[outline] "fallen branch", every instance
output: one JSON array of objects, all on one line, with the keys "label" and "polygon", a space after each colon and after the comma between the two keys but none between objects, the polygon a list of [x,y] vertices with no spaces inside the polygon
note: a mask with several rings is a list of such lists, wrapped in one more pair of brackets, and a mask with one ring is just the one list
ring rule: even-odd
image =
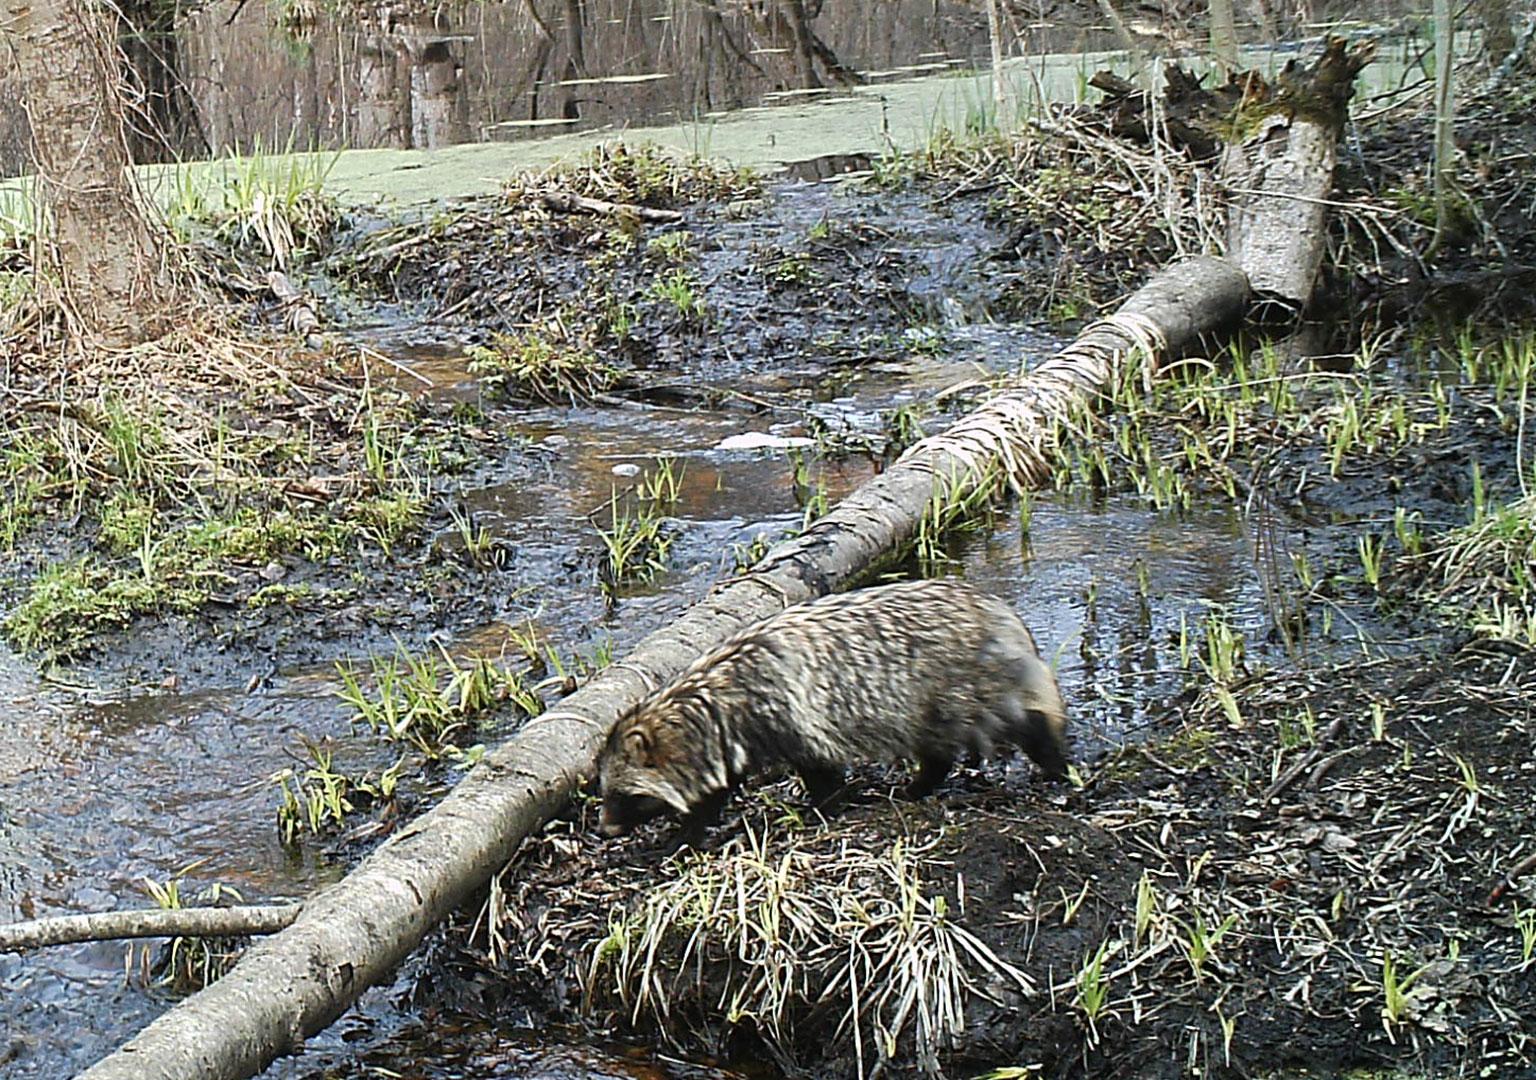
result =
[{"label": "fallen branch", "polygon": [[1341,712],[1316,739],[1311,749],[1277,778],[1261,797],[1261,804],[1267,804],[1273,801],[1290,787],[1302,774],[1315,765],[1342,729],[1347,717]]},{"label": "fallen branch", "polygon": [[232,937],[271,934],[286,928],[296,919],[301,909],[299,903],[281,905],[147,909],[55,916],[0,926],[0,953],[84,942],[159,937]]},{"label": "fallen branch", "polygon": [[284,321],[287,328],[301,337],[307,347],[318,350],[323,347],[323,341],[319,335],[320,321],[310,298],[299,291],[283,273],[272,269],[267,276],[267,286],[284,308]]},{"label": "fallen branch", "polygon": [[1490,892],[1487,903],[1491,906],[1497,903],[1514,885],[1521,877],[1536,868],[1536,853],[1532,853],[1524,858],[1512,868]]},{"label": "fallen branch", "polygon": [[648,207],[638,204],[618,203],[567,193],[544,193],[540,199],[546,207],[555,212],[570,213],[580,212],[606,216],[632,217],[642,221],[654,223],[671,223],[683,220],[683,214],[678,211]]}]

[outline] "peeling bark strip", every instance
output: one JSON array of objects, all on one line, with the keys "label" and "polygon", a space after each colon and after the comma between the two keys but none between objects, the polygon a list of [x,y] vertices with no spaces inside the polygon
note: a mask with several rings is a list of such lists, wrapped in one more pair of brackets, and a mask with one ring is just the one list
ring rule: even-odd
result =
[{"label": "peeling bark strip", "polygon": [[300,909],[298,903],[281,905],[127,910],[50,917],[0,926],[0,953],[82,942],[161,937],[236,937],[274,933],[292,924]]},{"label": "peeling bark strip", "polygon": [[177,1005],[116,1052],[82,1074],[82,1080],[186,1080],[250,1076],[333,1021],[370,985],[386,978],[431,927],[469,899],[509,860],[522,840],[562,808],[585,777],[615,716],[733,631],[794,604],[848,585],[882,556],[911,540],[942,476],[952,497],[960,497],[1000,466],[1022,484],[1038,476],[1043,434],[1106,391],[1126,363],[1142,357],[1150,374],[1162,353],[1175,354],[1240,317],[1249,293],[1242,273],[1219,258],[1196,258],[1170,266],[1130,298],[1116,315],[1087,329],[1078,340],[944,435],[920,443],[888,471],[859,488],[801,536],[775,546],[750,573],[724,581],[673,624],[645,638],[626,659],[605,669],[553,710],[530,721],[512,740],[486,757],[438,806],[389,839],[346,878],[309,899],[293,926],[254,945],[224,978]]}]

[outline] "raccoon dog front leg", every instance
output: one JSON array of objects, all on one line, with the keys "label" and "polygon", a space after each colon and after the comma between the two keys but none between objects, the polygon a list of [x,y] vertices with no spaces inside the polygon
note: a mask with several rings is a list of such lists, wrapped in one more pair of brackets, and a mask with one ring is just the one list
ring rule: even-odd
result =
[{"label": "raccoon dog front leg", "polygon": [[919,754],[919,770],[906,789],[906,793],[909,798],[915,800],[928,797],[948,775],[953,765],[953,755],[945,752],[924,752]]},{"label": "raccoon dog front leg", "polygon": [[724,806],[730,795],[729,789],[723,789],[709,795],[701,802],[682,821],[682,828],[664,854],[674,854],[686,845],[696,851],[702,850],[705,833],[708,828],[718,823]]}]

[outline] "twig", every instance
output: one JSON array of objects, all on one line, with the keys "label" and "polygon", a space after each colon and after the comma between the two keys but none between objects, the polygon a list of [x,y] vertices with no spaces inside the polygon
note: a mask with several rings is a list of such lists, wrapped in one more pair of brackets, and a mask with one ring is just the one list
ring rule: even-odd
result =
[{"label": "twig", "polygon": [[1261,803],[1269,803],[1291,786],[1300,775],[1316,763],[1325,749],[1339,733],[1346,719],[1345,715],[1341,713],[1332,722],[1317,741],[1313,748],[1274,782],[1261,798]]},{"label": "twig", "polygon": [[291,903],[276,905],[147,909],[55,916],[0,926],[0,953],[82,942],[154,937],[229,937],[274,933],[288,927],[297,917],[303,905]]},{"label": "twig", "polygon": [[430,388],[435,385],[432,380],[409,367],[368,346],[361,346],[359,350],[365,359],[371,359],[380,361],[394,368],[401,373],[417,380],[425,386]]},{"label": "twig", "polygon": [[1488,902],[1490,906],[1497,903],[1513,886],[1520,877],[1536,868],[1536,851],[1518,862],[1489,893]]},{"label": "twig", "polygon": [[671,223],[683,220],[683,214],[679,211],[654,208],[636,204],[622,204],[568,193],[553,192],[542,194],[541,200],[546,207],[554,211],[568,213],[581,212],[612,216],[633,216],[642,221],[657,223]]}]

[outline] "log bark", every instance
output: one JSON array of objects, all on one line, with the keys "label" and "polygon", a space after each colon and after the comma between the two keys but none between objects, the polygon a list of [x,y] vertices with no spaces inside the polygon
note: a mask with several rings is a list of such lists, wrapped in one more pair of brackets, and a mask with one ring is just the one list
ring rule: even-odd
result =
[{"label": "log bark", "polygon": [[776,546],[751,571],[722,583],[672,625],[649,636],[633,651],[485,758],[437,807],[386,841],[344,880],[310,898],[291,927],[254,945],[227,976],[162,1015],[136,1037],[82,1075],[85,1080],[185,1080],[250,1076],[334,1020],[367,987],[386,977],[433,925],[471,898],[511,857],[522,840],[562,808],[590,771],[613,716],[681,670],[693,658],[746,624],[853,582],[882,557],[910,542],[939,484],[953,497],[993,480],[1000,468],[1021,485],[1045,473],[1051,431],[1122,377],[1122,364],[1144,362],[1149,377],[1162,357],[1176,354],[1240,318],[1250,291],[1241,272],[1219,258],[1196,258],[1171,266],[1131,297],[1116,314],[1088,328],[1073,344],[944,434],[919,443],[888,471],[860,488],[800,536]]},{"label": "log bark", "polygon": [[56,916],[0,926],[0,952],[16,952],[50,946],[83,942],[160,937],[231,937],[274,933],[291,924],[300,910],[299,904],[129,910]]},{"label": "log bark", "polygon": [[1222,168],[1232,195],[1228,234],[1228,257],[1244,269],[1257,296],[1290,312],[1299,312],[1311,297],[1327,244],[1325,224],[1341,129],[1356,76],[1374,54],[1374,45],[1367,42],[1350,49],[1342,38],[1332,38],[1320,60],[1308,71],[1289,64],[1279,79],[1278,93],[1247,138],[1227,145]]},{"label": "log bark", "polygon": [[65,314],[75,334],[112,346],[129,345],[158,334],[169,323],[174,284],[166,266],[161,236],[130,172],[118,49],[107,13],[80,0],[41,0],[5,5],[11,20],[0,19],[0,29],[14,36],[21,88],[29,119],[39,201],[53,224],[51,244],[41,237],[36,243],[33,264],[38,293]]}]

